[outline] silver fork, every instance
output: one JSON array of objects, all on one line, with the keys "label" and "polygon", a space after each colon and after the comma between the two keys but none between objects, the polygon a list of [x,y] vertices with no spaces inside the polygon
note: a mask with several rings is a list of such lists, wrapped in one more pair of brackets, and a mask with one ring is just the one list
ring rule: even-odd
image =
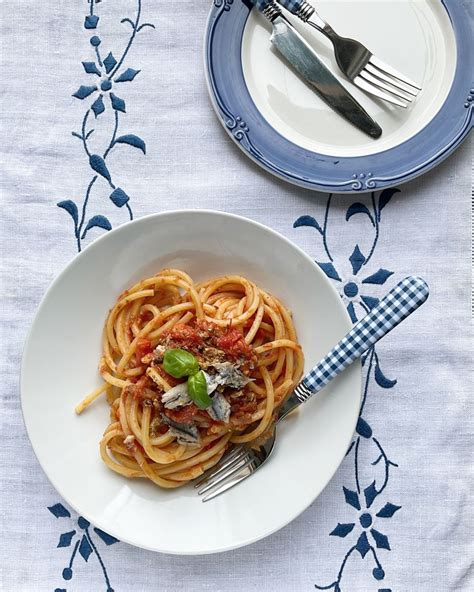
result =
[{"label": "silver fork", "polygon": [[[408,277],[403,280],[391,291],[360,321],[349,332],[302,380],[279,410],[277,424],[296,408],[322,389],[325,385],[356,360],[373,345],[425,302],[429,294],[429,289],[424,280],[416,277]],[[264,445],[254,449],[242,444],[232,449],[223,456],[217,465],[206,471],[195,485],[199,495],[205,495],[203,502],[208,501],[223,493],[244,480],[265,464],[274,449],[276,439],[277,427]]]},{"label": "silver fork", "polygon": [[337,63],[341,71],[359,88],[395,105],[405,108],[412,102],[421,89],[419,85],[393,68],[374,56],[366,47],[356,40],[339,36],[317,13],[314,7],[304,0],[278,0],[279,3],[306,23],[318,30],[331,40],[334,48]]}]

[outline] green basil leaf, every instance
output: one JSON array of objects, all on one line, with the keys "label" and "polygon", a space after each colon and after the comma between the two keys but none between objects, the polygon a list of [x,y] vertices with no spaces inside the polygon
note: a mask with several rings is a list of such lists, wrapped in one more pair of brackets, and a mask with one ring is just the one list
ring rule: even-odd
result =
[{"label": "green basil leaf", "polygon": [[187,384],[189,396],[198,407],[202,409],[205,409],[212,405],[212,400],[208,393],[206,378],[202,370],[188,378]]},{"label": "green basil leaf", "polygon": [[180,378],[192,375],[199,371],[199,365],[197,359],[190,353],[182,349],[170,349],[165,352],[163,363],[164,370],[173,377]]}]

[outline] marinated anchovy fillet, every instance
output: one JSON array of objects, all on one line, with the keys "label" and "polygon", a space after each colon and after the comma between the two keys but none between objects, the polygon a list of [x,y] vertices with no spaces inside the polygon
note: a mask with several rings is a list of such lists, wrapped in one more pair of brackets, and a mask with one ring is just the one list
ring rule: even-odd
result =
[{"label": "marinated anchovy fillet", "polygon": [[191,424],[181,424],[169,419],[166,415],[162,414],[162,422],[169,426],[169,432],[176,436],[178,443],[183,444],[187,444],[198,445],[200,442],[200,437],[199,432],[197,427]]},{"label": "marinated anchovy fillet", "polygon": [[179,407],[188,405],[192,402],[189,396],[186,382],[177,385],[162,395],[162,402],[165,408],[172,409]]},{"label": "marinated anchovy fillet", "polygon": [[218,383],[227,386],[238,389],[242,388],[253,380],[240,371],[236,365],[229,362],[225,362],[221,363],[216,363],[212,365],[217,370],[217,375],[215,379]]},{"label": "marinated anchovy fillet", "polygon": [[217,392],[212,396],[212,406],[206,410],[210,417],[216,421],[227,423],[229,422],[231,410],[231,405],[221,393]]},{"label": "marinated anchovy fillet", "polygon": [[206,379],[208,391],[208,394],[212,394],[218,387],[222,383],[218,380],[218,376],[214,374],[207,374],[209,373],[203,371]]}]

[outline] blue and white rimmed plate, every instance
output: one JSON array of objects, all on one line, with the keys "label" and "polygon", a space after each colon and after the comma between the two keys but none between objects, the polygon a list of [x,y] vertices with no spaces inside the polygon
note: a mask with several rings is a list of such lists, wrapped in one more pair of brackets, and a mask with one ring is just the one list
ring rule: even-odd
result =
[{"label": "blue and white rimmed plate", "polygon": [[[423,89],[415,103],[405,110],[389,105],[367,95],[341,77],[339,78],[383,128],[383,136],[377,140],[370,139],[334,113],[280,58],[271,48],[269,23],[245,0],[214,0],[208,22],[205,39],[205,64],[210,95],[219,118],[231,137],[247,155],[264,168],[287,181],[307,188],[324,191],[351,192],[378,189],[408,181],[434,167],[458,147],[472,127],[474,100],[472,22],[467,2],[456,0],[396,0],[375,2],[367,0],[318,0],[318,10],[340,34],[357,38],[366,43],[376,55],[413,79],[422,82]],[[325,38],[289,15],[296,27],[315,47],[323,61],[339,76],[331,47]]]}]

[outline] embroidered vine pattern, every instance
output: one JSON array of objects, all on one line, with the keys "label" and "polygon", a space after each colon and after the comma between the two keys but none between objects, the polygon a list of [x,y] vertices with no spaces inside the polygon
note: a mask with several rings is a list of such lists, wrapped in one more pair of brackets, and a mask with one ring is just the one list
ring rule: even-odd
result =
[{"label": "embroidered vine pattern", "polygon": [[[339,570],[333,581],[326,585],[315,584],[316,590],[332,590],[336,592],[350,592],[350,588],[344,585],[344,571],[351,556],[357,552],[364,561],[368,557],[371,575],[377,581],[385,580],[385,574],[380,557],[382,553],[391,550],[389,538],[379,530],[386,519],[392,518],[401,507],[390,502],[385,495],[389,482],[391,468],[399,466],[390,459],[379,437],[376,437],[364,414],[369,387],[374,382],[384,389],[392,389],[398,381],[387,378],[382,371],[378,354],[374,346],[361,358],[366,370],[362,402],[354,438],[345,457],[352,460],[354,468],[352,483],[343,486],[344,501],[355,511],[353,521],[339,523],[328,535],[352,541],[341,562]],[[298,218],[294,223],[294,227],[312,227],[320,236],[327,261],[317,262],[326,275],[336,283],[352,321],[355,322],[378,304],[379,299],[370,294],[370,288],[383,285],[394,273],[382,267],[368,276],[365,271],[374,254],[379,240],[382,212],[398,189],[386,189],[378,197],[372,191],[369,204],[355,202],[347,209],[345,217],[348,222],[354,215],[362,215],[367,217],[373,230],[373,239],[366,255],[356,243],[349,259],[353,274],[343,278],[336,268],[333,254],[328,245],[328,223],[332,202],[332,194],[328,196],[322,225],[313,217],[308,215]],[[361,448],[373,458],[369,467],[361,465]],[[364,482],[362,474],[373,470],[381,473],[375,478],[371,477]],[[379,588],[379,592],[391,592],[390,588]]]},{"label": "embroidered vine pattern", "polygon": [[[90,215],[89,208],[91,194],[99,183],[105,183],[109,190],[109,198],[113,205],[127,210],[129,219],[134,219],[129,196],[125,190],[114,183],[113,174],[107,163],[107,159],[114,147],[127,145],[146,154],[146,145],[143,139],[134,134],[128,133],[122,134],[120,130],[122,119],[126,112],[126,102],[120,96],[124,83],[133,82],[141,71],[130,67],[125,67],[125,63],[137,34],[145,28],[155,28],[152,23],[141,23],[142,0],[136,0],[136,13],[134,18],[124,17],[120,22],[129,28],[128,41],[120,57],[115,57],[112,51],[103,49],[106,44],[98,34],[100,18],[96,13],[96,6],[102,0],[88,0],[89,11],[84,20],[84,28],[90,35],[89,42],[94,57],[93,61],[82,61],[84,72],[90,78],[90,82],[79,87],[72,96],[87,104],[79,131],[72,132],[73,136],[79,140],[93,175],[88,183],[82,203],[69,199],[60,201],[57,205],[69,214],[74,224],[74,234],[79,252],[82,248],[84,239],[92,228],[98,228],[108,231],[113,227],[106,215],[95,213]],[[109,116],[113,121],[111,135],[100,148],[91,146],[92,138],[99,120]]]},{"label": "embroidered vine pattern", "polygon": [[[87,564],[91,555],[95,556],[100,566],[103,575],[106,592],[114,592],[105,566],[98,548],[98,542],[92,532],[90,523],[84,517],[79,516],[76,521],[72,521],[71,513],[63,504],[58,503],[48,508],[52,515],[59,519],[68,518],[68,528],[75,527],[70,530],[61,533],[58,541],[57,548],[72,548],[71,553],[67,564],[62,571],[62,578],[66,581],[70,581],[73,577],[75,568],[74,564],[79,555]],[[92,530],[103,543],[108,546],[120,542],[116,538],[95,527]],[[67,592],[66,588],[61,588],[57,587],[54,592]]]}]

